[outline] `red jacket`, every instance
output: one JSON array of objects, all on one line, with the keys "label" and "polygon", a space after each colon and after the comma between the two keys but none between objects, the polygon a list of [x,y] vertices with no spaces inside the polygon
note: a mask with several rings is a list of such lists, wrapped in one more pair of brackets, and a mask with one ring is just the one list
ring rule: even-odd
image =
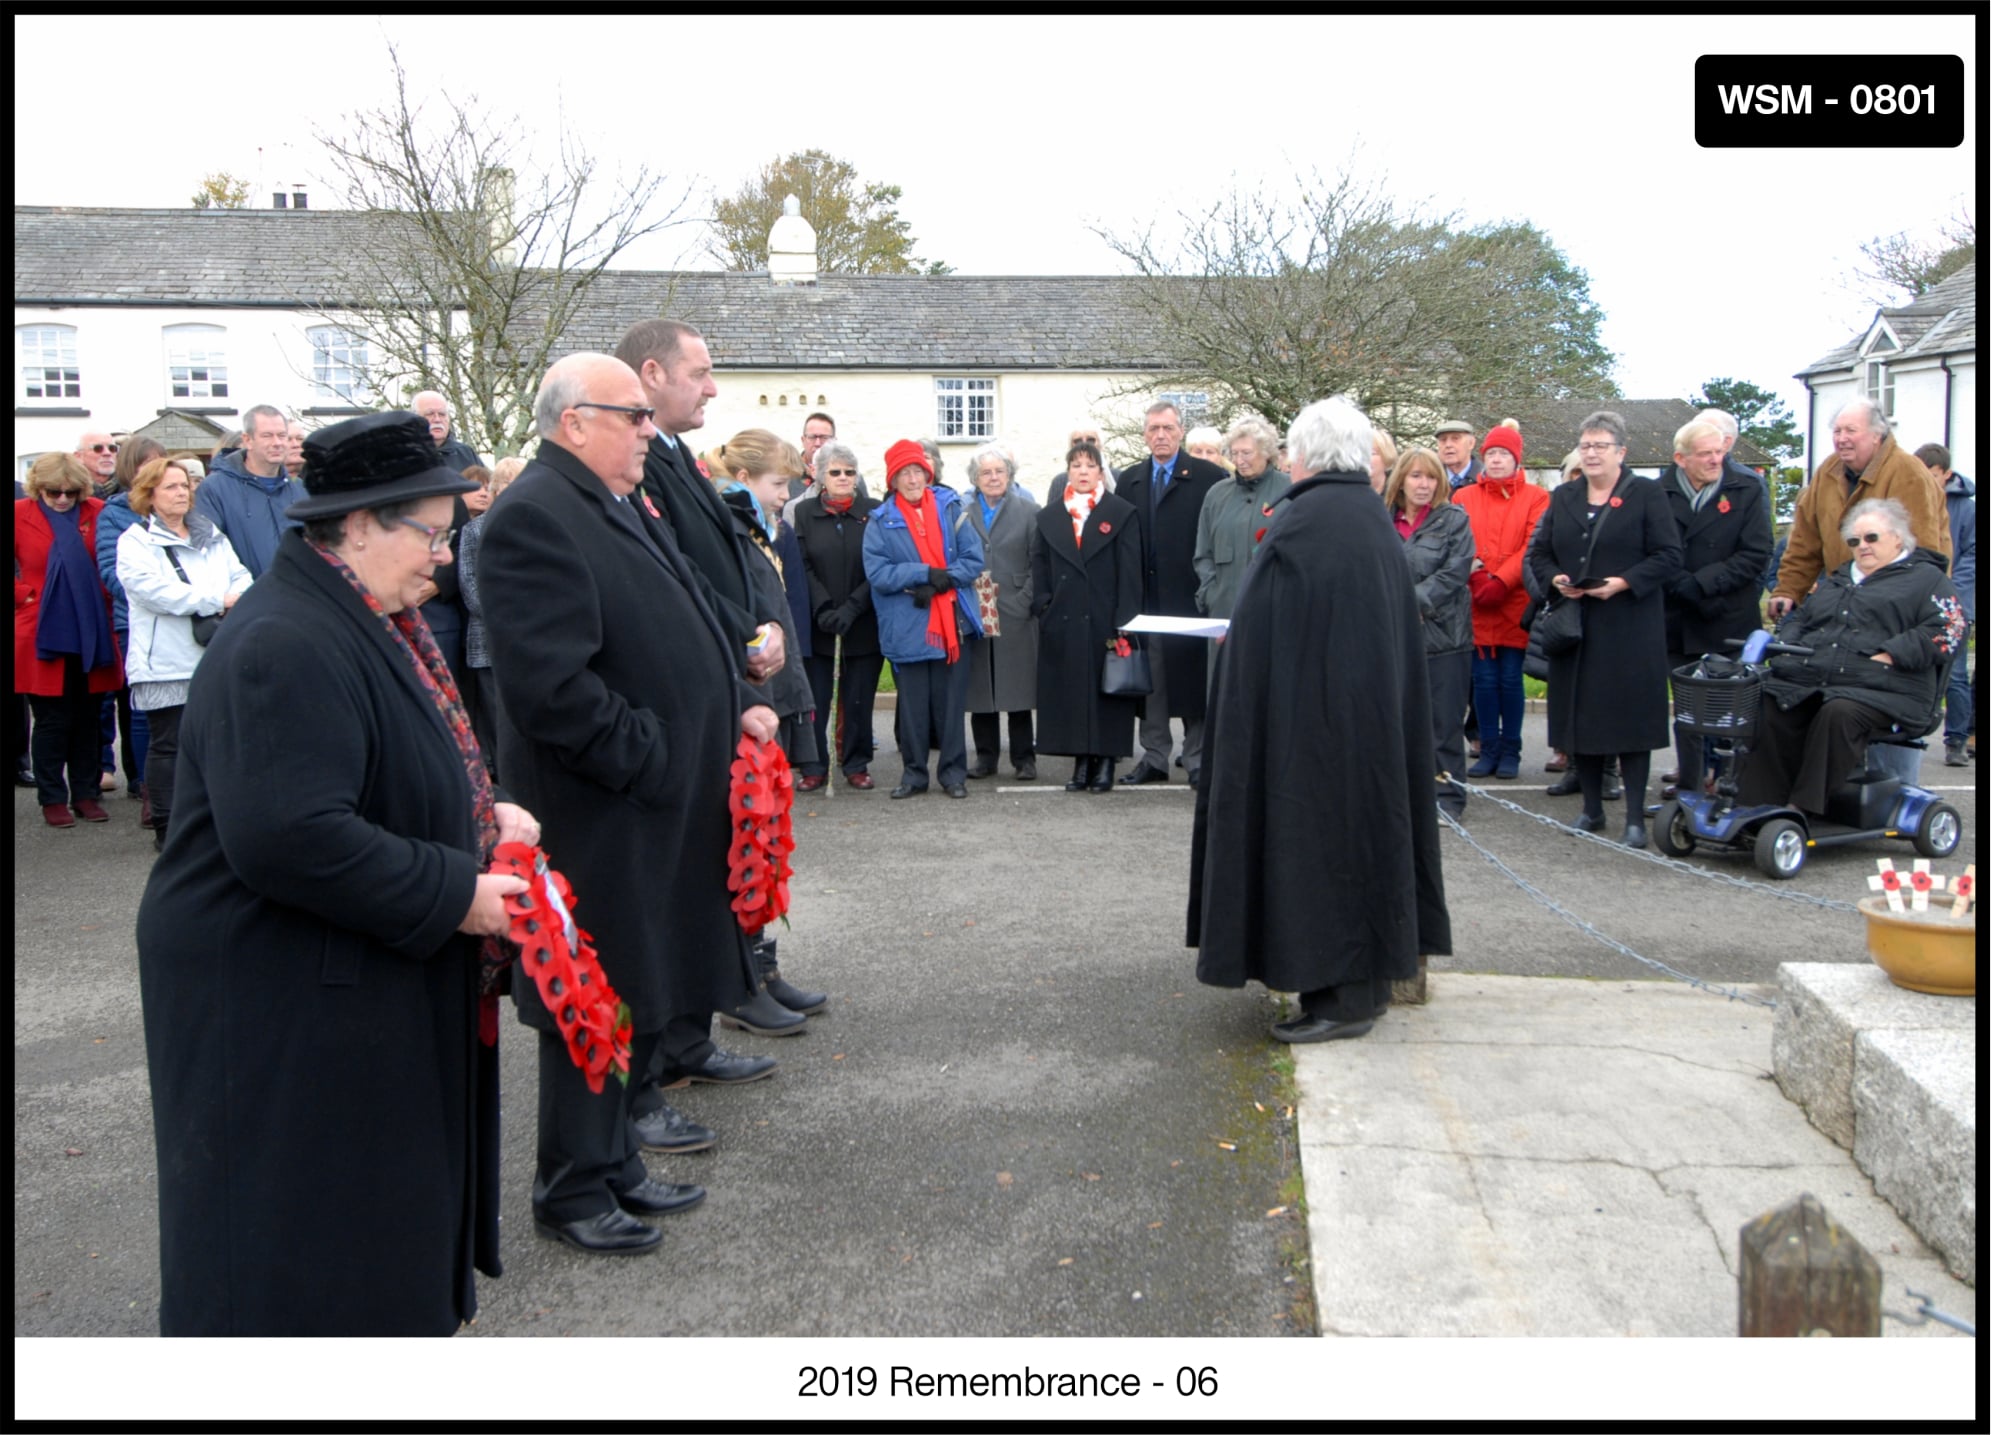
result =
[{"label": "red jacket", "polygon": [[[14,691],[45,697],[61,697],[63,690],[64,666],[62,659],[40,659],[36,653],[35,634],[40,612],[39,601],[46,578],[54,537],[38,499],[16,500],[14,526],[15,586]],[[105,504],[92,496],[79,500],[79,531],[85,554],[94,554],[96,521]],[[114,690],[122,684],[122,659],[94,668],[88,675],[88,691],[101,693]],[[98,583],[109,615],[112,600]]]},{"label": "red jacket", "polygon": [[[1522,581],[1523,560],[1533,532],[1549,502],[1548,492],[1519,473],[1502,481],[1483,474],[1476,483],[1463,486],[1454,493],[1451,501],[1465,508],[1470,518],[1476,553],[1483,566],[1473,574],[1472,627],[1475,647],[1526,648],[1527,636],[1519,622],[1529,603]],[[1502,582],[1508,591],[1498,606],[1482,606],[1478,601],[1481,571]]]}]

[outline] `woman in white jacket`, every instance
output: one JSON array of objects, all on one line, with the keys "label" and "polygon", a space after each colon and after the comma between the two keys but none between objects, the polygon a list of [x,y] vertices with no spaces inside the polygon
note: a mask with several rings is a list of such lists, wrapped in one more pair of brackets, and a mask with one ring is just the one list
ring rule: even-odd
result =
[{"label": "woman in white jacket", "polygon": [[148,756],[148,783],[157,851],[163,844],[172,804],[174,759],[178,749],[178,728],[190,681],[204,647],[194,634],[196,617],[217,617],[226,612],[253,581],[228,540],[203,517],[192,513],[193,484],[180,464],[161,458],[144,464],[133,483],[128,500],[139,519],[117,541],[117,573],[128,599],[130,627],[126,670],[133,709],[146,712],[152,735]]}]

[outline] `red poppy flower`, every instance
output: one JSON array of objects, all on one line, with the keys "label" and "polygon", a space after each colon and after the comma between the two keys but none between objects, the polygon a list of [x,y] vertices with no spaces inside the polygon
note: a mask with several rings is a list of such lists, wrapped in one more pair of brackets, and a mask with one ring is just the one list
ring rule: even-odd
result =
[{"label": "red poppy flower", "polygon": [[777,743],[759,743],[746,734],[739,740],[738,755],[732,764],[730,796],[733,824],[728,890],[735,894],[730,905],[744,931],[757,932],[771,921],[784,918],[789,906],[790,855],[795,846],[791,823],[793,785],[790,767]]},{"label": "red poppy flower", "polygon": [[1718,500],[1717,508],[1719,513],[1726,514],[1732,509],[1727,497],[1723,497]]},{"label": "red poppy flower", "polygon": [[648,494],[641,490],[641,501],[649,515],[656,519],[660,517],[659,512]]},{"label": "red poppy flower", "polygon": [[1265,528],[1259,528],[1253,536],[1253,544],[1261,542],[1267,531]]},{"label": "red poppy flower", "polygon": [[1609,501],[1611,508],[1617,508],[1622,506],[1622,497],[1613,496]]},{"label": "red poppy flower", "polygon": [[1099,526],[1100,533],[1108,534],[1112,532],[1112,524],[1108,521],[1102,521]]},{"label": "red poppy flower", "polygon": [[629,1082],[632,1014],[605,977],[591,937],[573,920],[571,888],[562,875],[549,867],[544,852],[524,843],[505,843],[496,848],[490,870],[497,874],[520,876],[529,883],[528,889],[504,901],[511,918],[509,937],[521,950],[524,970],[534,979],[543,1002],[556,1020],[572,1056],[592,1093],[602,1092],[605,1073],[612,1072],[623,1085]]}]

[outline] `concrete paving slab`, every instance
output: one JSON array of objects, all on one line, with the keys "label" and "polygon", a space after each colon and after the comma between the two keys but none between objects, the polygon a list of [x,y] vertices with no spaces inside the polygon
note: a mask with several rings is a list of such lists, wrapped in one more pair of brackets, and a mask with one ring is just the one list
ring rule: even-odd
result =
[{"label": "concrete paving slab", "polygon": [[1665,982],[1602,982],[1433,973],[1429,1005],[1394,1010],[1363,1040],[1297,1048],[1300,1139],[1321,1331],[1327,1335],[1734,1335],[1736,1327],[1736,1233],[1745,1221],[1808,1190],[1836,1211],[1864,1209],[1871,1250],[1886,1242],[1947,1310],[1945,1291],[1969,1313],[1973,1302],[1835,1144],[1814,1128],[1770,1079],[1772,1011]]},{"label": "concrete paving slab", "polygon": [[1878,1189],[1942,1255],[1948,1267],[1961,1278],[1975,1278],[1978,1258],[1977,1040],[1971,1031],[1871,1030],[1860,1033],[1854,1044],[1856,1128],[1855,1161],[1872,1176]]}]

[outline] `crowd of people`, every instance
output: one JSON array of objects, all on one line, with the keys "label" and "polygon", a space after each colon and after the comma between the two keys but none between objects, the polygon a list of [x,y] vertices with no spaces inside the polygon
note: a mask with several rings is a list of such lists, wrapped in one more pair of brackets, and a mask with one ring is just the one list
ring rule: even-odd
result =
[{"label": "crowd of people", "polygon": [[[1099,795],[1183,773],[1196,795],[1188,932],[1202,981],[1301,992],[1285,1042],[1360,1036],[1420,955],[1450,952],[1437,828],[1463,814],[1467,780],[1519,777],[1526,666],[1546,661],[1549,734],[1591,832],[1622,783],[1627,843],[1642,845],[1651,752],[1668,745],[1672,669],[1758,627],[1774,539],[1768,486],[1729,457],[1734,425],[1704,413],[1676,435],[1674,468],[1656,481],[1632,473],[1619,414],[1591,413],[1552,492],[1528,477],[1519,427],[1441,423],[1434,447],[1402,447],[1341,399],[1310,406],[1283,435],[1260,416],[1190,433],[1170,401],[1144,411],[1144,458],[1114,470],[1095,426],[1077,425],[1045,493],[1028,487],[1005,445],[979,446],[954,487],[926,439],[887,443],[876,496],[830,414],[809,414],[798,443],[754,427],[698,453],[715,363],[698,329],[663,318],[632,325],[613,354],[574,354],[550,368],[532,402],[539,449],[488,467],[454,435],[442,395],[305,433],[268,405],[246,411],[240,446],[203,463],[96,435],[32,465],[16,508],[16,688],[33,712],[31,779],[50,825],[105,820],[102,707],[117,692],[142,750],[125,760],[161,850],[139,914],[140,971],[160,1162],[163,1330],[169,1333],[449,1333],[474,1312],[474,1271],[499,1274],[496,1047],[503,996],[539,1041],[534,1230],[591,1255],[657,1250],[656,1218],[701,1202],[704,1189],[651,1176],[644,1155],[704,1150],[721,1138],[667,1104],[663,1090],[764,1079],[777,1063],[717,1045],[715,1021],[764,1036],[797,1034],[830,1000],[785,978],[773,932],[742,925],[732,904],[731,764],[743,739],[782,750],[799,790],[873,789],[873,703],[884,663],[894,671],[900,800],[999,775],[1035,781],[1040,756],[1069,757],[1064,791]],[[1773,675],[1766,723],[1783,743],[1745,782],[1810,808],[1873,736],[1928,727],[1961,659],[1977,570],[1972,488],[1939,448],[1904,455],[1879,409],[1861,400],[1833,416],[1834,454],[1801,493],[1769,610],[1817,657]],[[542,845],[581,897],[603,974],[629,1015],[629,1081],[586,1081],[577,992],[550,992],[509,937],[539,888],[493,869],[499,846]],[[1127,632],[1138,615],[1229,621],[1222,642]],[[1670,782],[1703,782],[1708,754],[1682,739]],[[1974,721],[1969,700],[1947,722],[1947,760],[1961,761]]]}]

